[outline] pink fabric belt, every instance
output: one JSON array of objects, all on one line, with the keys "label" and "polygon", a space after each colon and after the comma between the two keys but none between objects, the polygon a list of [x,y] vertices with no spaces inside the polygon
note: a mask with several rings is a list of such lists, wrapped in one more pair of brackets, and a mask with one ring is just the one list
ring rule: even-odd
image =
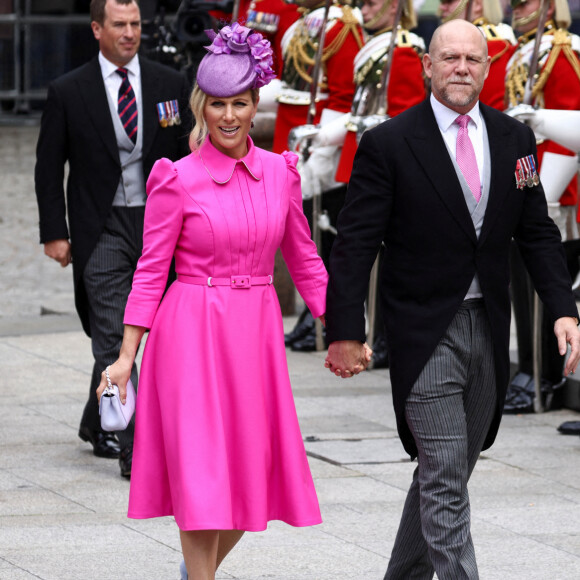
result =
[{"label": "pink fabric belt", "polygon": [[238,289],[250,288],[251,286],[262,285],[269,285],[273,284],[273,275],[264,276],[234,275],[228,278],[210,277],[197,277],[179,274],[178,277],[178,281],[189,284],[200,285],[206,285],[210,287],[217,286],[231,286],[231,288]]}]

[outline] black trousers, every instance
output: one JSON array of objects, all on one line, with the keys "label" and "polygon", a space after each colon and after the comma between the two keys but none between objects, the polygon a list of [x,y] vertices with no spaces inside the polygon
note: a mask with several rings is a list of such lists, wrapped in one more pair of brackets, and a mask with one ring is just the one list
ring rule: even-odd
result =
[{"label": "black trousers", "polygon": [[[126,304],[137,263],[142,251],[143,235],[144,208],[112,207],[103,232],[84,270],[83,279],[88,298],[92,349],[94,362],[88,397],[80,424],[94,431],[101,431],[96,391],[101,379],[101,374],[105,367],[117,360],[122,342],[124,328],[123,319]],[[122,448],[132,446],[134,433],[134,418],[128,428],[117,434]],[[138,384],[137,368],[134,364],[131,375],[131,379],[136,389]]]}]

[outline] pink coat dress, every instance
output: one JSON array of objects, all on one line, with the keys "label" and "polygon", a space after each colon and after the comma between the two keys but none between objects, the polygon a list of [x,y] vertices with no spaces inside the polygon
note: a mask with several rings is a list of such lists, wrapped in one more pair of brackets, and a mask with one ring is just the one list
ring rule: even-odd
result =
[{"label": "pink coat dress", "polygon": [[[277,155],[255,147],[249,138],[249,153],[241,160],[232,159],[215,149],[208,138],[200,151],[173,163],[166,159],[158,161],[150,174],[145,219],[144,246],[126,308],[124,323],[150,328],[142,363],[136,414],[136,428],[128,516],[134,519],[173,515],[181,530],[214,529],[265,530],[268,520],[281,520],[296,527],[321,523],[319,507],[300,432],[287,367],[281,312],[272,280],[276,250],[280,248],[297,288],[316,318],[325,312],[327,273],[316,252],[303,211],[299,177],[294,154]],[[178,277],[161,301],[172,256]]]}]

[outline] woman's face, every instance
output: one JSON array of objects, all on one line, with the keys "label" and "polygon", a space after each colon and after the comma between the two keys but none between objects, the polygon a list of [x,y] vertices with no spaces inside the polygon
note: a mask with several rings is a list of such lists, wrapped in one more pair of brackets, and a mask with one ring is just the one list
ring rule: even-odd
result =
[{"label": "woman's face", "polygon": [[254,103],[252,99],[252,91],[248,90],[233,97],[213,97],[208,95],[204,109],[204,114],[212,144],[221,152],[235,159],[239,159],[245,156],[247,152],[247,138],[253,118],[256,114],[258,102]]}]

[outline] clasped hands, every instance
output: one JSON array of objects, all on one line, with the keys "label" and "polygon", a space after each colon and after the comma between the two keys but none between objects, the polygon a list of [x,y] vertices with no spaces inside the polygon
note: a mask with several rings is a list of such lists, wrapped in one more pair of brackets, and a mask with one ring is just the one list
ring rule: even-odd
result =
[{"label": "clasped hands", "polygon": [[368,344],[355,340],[333,341],[329,346],[327,356],[325,360],[325,367],[337,376],[344,378],[350,378],[366,369],[371,359],[372,351]]}]

